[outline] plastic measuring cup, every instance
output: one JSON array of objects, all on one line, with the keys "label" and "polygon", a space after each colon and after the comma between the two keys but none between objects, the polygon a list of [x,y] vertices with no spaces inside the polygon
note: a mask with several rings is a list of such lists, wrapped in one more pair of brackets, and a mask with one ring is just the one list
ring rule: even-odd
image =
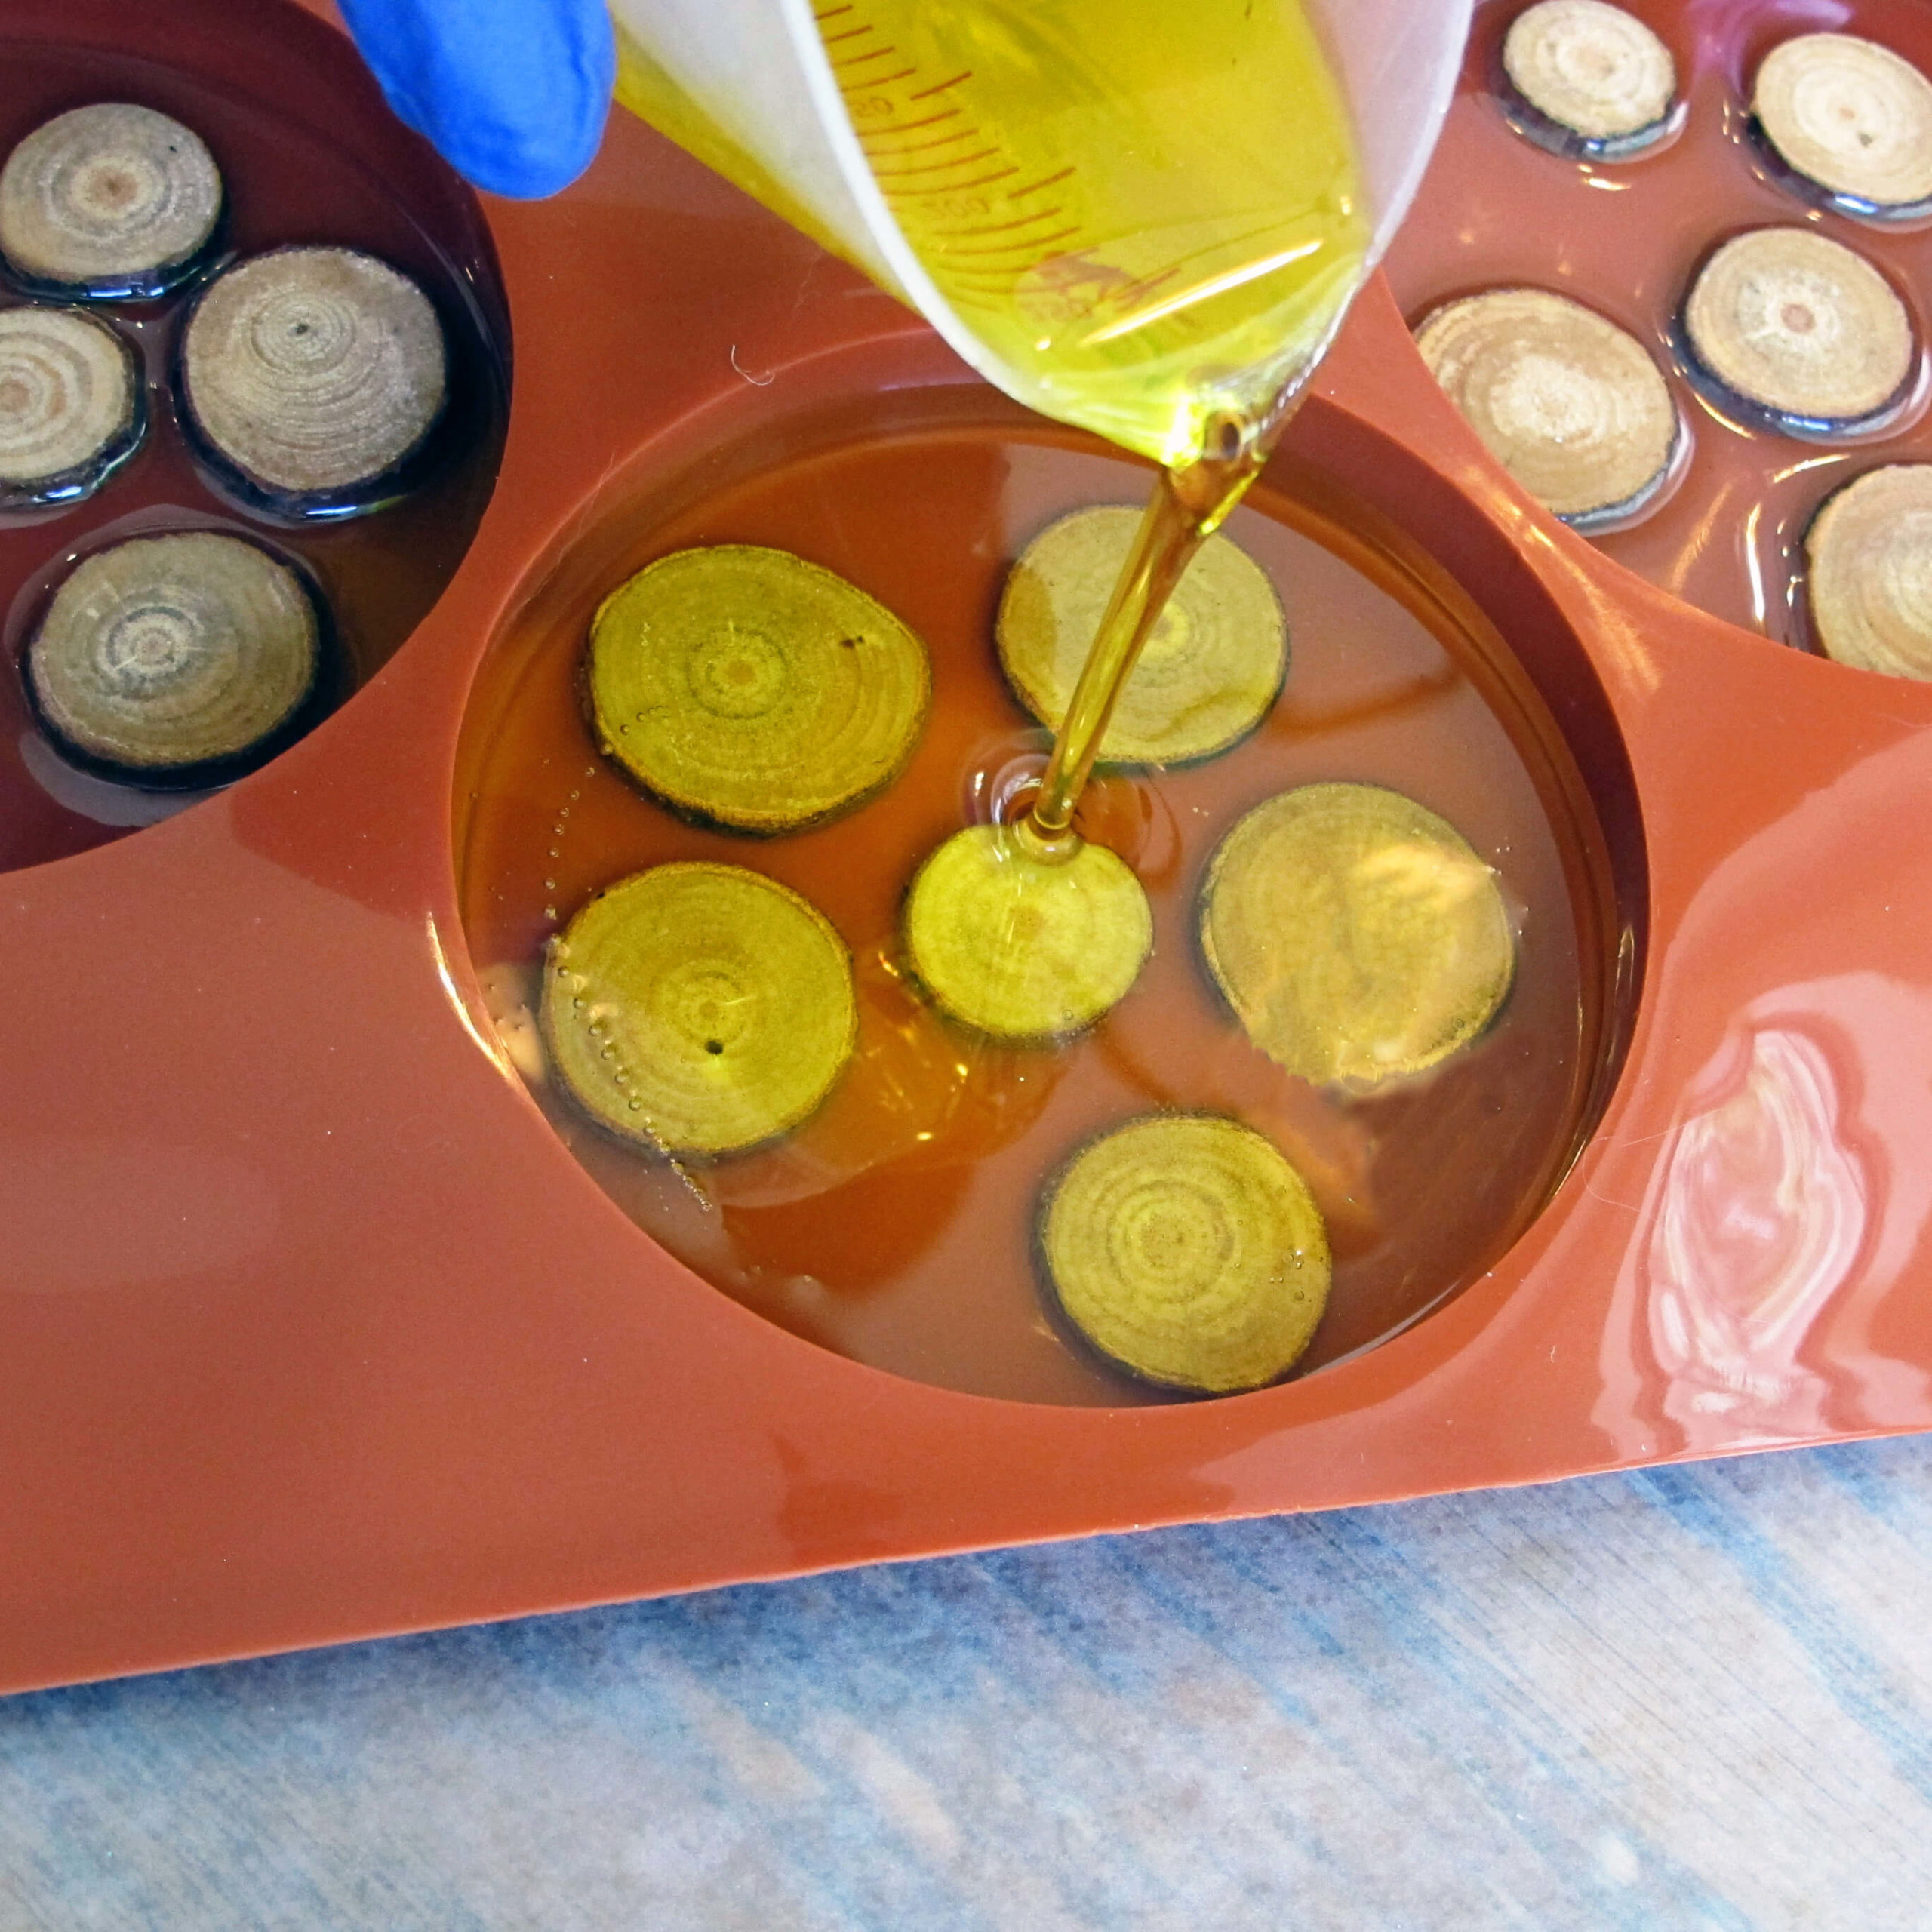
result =
[{"label": "plastic measuring cup", "polygon": [[918,309],[980,374],[1025,404],[1171,464],[1191,459],[1211,411],[1250,416],[1310,367],[1407,208],[1447,109],[1469,23],[1463,0],[613,0],[620,45],[620,101]]}]

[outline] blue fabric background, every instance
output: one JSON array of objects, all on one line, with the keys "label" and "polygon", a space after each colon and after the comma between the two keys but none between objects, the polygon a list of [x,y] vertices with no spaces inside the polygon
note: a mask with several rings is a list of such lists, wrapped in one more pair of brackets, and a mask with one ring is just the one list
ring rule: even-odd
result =
[{"label": "blue fabric background", "polygon": [[14,1699],[0,1705],[0,1927],[14,1928],[605,1928],[984,1929],[1336,1927],[1887,1928],[1932,1923],[1932,1443],[1865,1444],[1506,1493],[946,1560]]}]

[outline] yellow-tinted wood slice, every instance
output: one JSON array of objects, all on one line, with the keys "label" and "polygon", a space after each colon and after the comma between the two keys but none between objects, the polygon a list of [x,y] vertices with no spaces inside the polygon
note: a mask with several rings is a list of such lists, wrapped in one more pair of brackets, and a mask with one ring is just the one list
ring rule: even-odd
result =
[{"label": "yellow-tinted wood slice", "polygon": [[387,500],[404,465],[421,450],[445,405],[448,371],[443,331],[431,302],[414,281],[387,263],[357,250],[294,246],[255,256],[223,271],[198,297],[183,334],[178,373],[184,410],[206,453],[248,492],[294,512]]},{"label": "yellow-tinted wood slice", "polygon": [[1377,786],[1334,782],[1300,787],[1267,800],[1240,820],[1214,854],[1204,888],[1200,910],[1202,950],[1216,982],[1254,1044],[1291,1073],[1317,1084],[1337,1082],[1363,1088],[1431,1068],[1485,1029],[1501,1005],[1515,974],[1515,937],[1495,874],[1447,821],[1401,794]]},{"label": "yellow-tinted wood slice", "polygon": [[0,312],[0,502],[45,503],[75,500],[91,493],[140,445],[147,415],[139,370],[131,346],[109,325],[75,309],[23,306]]},{"label": "yellow-tinted wood slice", "polygon": [[615,884],[588,903],[552,942],[545,968],[540,1021],[554,1069],[577,1105],[609,1131],[667,1155],[724,1155],[768,1142],[803,1123],[826,1099],[852,1055],[857,1038],[857,1008],[849,953],[837,931],[817,909],[786,886],[741,867],[681,861],[660,866]]},{"label": "yellow-tinted wood slice", "polygon": [[137,782],[177,784],[218,769],[229,776],[273,750],[315,686],[321,663],[321,620],[309,589],[297,571],[245,540],[204,531],[129,539],[85,557],[57,589],[26,646],[26,669],[37,714],[53,737],[82,758]]},{"label": "yellow-tinted wood slice", "polygon": [[786,551],[747,545],[721,545],[677,552],[648,566],[604,601],[591,627],[587,679],[592,724],[600,744],[638,783],[679,812],[730,829],[766,835],[820,824],[868,801],[901,774],[916,746],[931,705],[931,669],[922,641],[880,603],[837,574]]},{"label": "yellow-tinted wood slice", "polygon": [[1041,858],[1009,827],[977,825],[955,833],[926,860],[915,878],[906,903],[903,931],[912,969],[937,1004],[957,1021],[990,1038],[1017,1042],[1043,1041],[1075,1033],[1095,1022],[1129,992],[1152,947],[1152,919],[1146,894],[1131,869],[1103,846],[1072,841],[1067,855]]},{"label": "yellow-tinted wood slice", "polygon": [[1540,0],[1517,17],[1504,38],[1502,60],[1508,82],[1524,105],[1583,148],[1611,155],[1631,153],[1661,137],[1670,128],[1677,88],[1674,60],[1663,42],[1635,15],[1601,0]]},{"label": "yellow-tinted wood slice", "polygon": [[1811,523],[1805,540],[1811,626],[1818,645],[1827,655],[1843,663],[1898,676],[1932,679],[1932,465],[1902,464],[1872,470],[1829,497]]},{"label": "yellow-tinted wood slice", "polygon": [[18,277],[45,291],[100,297],[151,297],[164,293],[197,272],[214,238],[223,205],[222,180],[201,138],[181,123],[146,106],[100,103],[66,112],[32,132],[14,149],[0,172],[0,253]]},{"label": "yellow-tinted wood slice", "polygon": [[1526,489],[1560,517],[1588,528],[1635,515],[1668,477],[1681,429],[1667,384],[1638,340],[1581,304],[1546,291],[1520,288],[1495,290],[1448,303],[1429,316],[1417,331],[1417,346],[1437,380],[1502,466]]},{"label": "yellow-tinted wood slice", "polygon": [[1908,394],[1917,353],[1909,312],[1884,275],[1850,248],[1808,229],[1781,226],[1748,231],[1721,245],[1708,260],[1693,283],[1683,312],[1684,333],[1694,362],[1726,393],[1783,426],[1824,432],[1877,427]]},{"label": "yellow-tinted wood slice", "polygon": [[[1100,746],[1106,762],[1164,764],[1208,758],[1236,744],[1263,720],[1279,692],[1287,665],[1287,632],[1279,601],[1265,572],[1224,535],[1209,537],[1181,578],[1126,682]],[[1137,508],[1105,505],[1077,511],[1046,528],[1030,543],[1010,571],[998,611],[996,638],[1002,667],[1019,700],[1036,718],[1057,731],[1131,546],[1142,514]]]},{"label": "yellow-tinted wood slice", "polygon": [[1817,33],[1798,36],[1774,48],[1759,66],[1751,103],[1759,133],[1790,169],[1843,202],[1852,211],[1894,218],[1922,212],[1932,201],[1932,85],[1912,63],[1876,42],[1844,34]]},{"label": "yellow-tinted wood slice", "polygon": [[1283,1375],[1306,1350],[1326,1305],[1331,1282],[1331,1255],[1321,1213],[1301,1176],[1267,1139],[1237,1121],[1217,1115],[1162,1114],[1136,1119],[1087,1145],[1051,1182],[1041,1210],[1038,1245],[1051,1291],[1067,1318],[1102,1352],[1138,1377],[1165,1386],[1217,1394],[1263,1386]]}]

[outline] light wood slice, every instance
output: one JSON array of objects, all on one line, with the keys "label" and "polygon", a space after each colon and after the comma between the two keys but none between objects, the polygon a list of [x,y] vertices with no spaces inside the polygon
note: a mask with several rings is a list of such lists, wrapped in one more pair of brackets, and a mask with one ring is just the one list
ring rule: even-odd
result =
[{"label": "light wood slice", "polygon": [[1291,1072],[1312,1082],[1365,1087],[1429,1069],[1481,1033],[1494,1017],[1514,978],[1515,937],[1494,872],[1445,820],[1395,791],[1362,783],[1327,783],[1300,787],[1269,799],[1240,820],[1214,854],[1201,898],[1200,939],[1215,981],[1254,1044]]},{"label": "light wood slice", "polygon": [[857,1040],[857,1008],[848,952],[835,929],[816,907],[778,882],[734,865],[681,861],[660,866],[614,884],[588,903],[553,942],[546,966],[539,1017],[552,1064],[572,1099],[596,1122],[617,1135],[666,1155],[722,1155],[758,1146],[797,1127],[822,1104],[850,1059]]},{"label": "light wood slice", "polygon": [[1932,464],[1900,464],[1872,470],[1831,495],[1814,518],[1805,538],[1809,605],[1814,636],[1826,654],[1841,663],[1897,676],[1932,679]]},{"label": "light wood slice", "polygon": [[767,835],[799,830],[857,808],[899,776],[916,747],[931,706],[931,669],[923,642],[883,605],[837,574],[787,552],[751,545],[719,545],[676,552],[646,567],[604,601],[592,623],[586,673],[592,724],[600,745],[640,784],[680,812],[729,829]]},{"label": "light wood slice", "polygon": [[0,499],[41,502],[73,500],[91,493],[138,446],[145,427],[146,409],[138,365],[131,346],[110,326],[77,310],[30,306],[0,311]]},{"label": "light wood slice", "polygon": [[[1107,761],[1161,764],[1198,761],[1226,750],[1250,734],[1267,714],[1281,688],[1287,664],[1287,631],[1279,601],[1266,573],[1225,535],[1210,537],[1188,567],[1143,649],[1107,728],[1100,754]],[[1130,549],[1142,513],[1136,508],[1106,505],[1074,512],[1035,537],[1011,569],[1001,601],[995,629],[1002,669],[1020,701],[1036,718],[1057,731]]]},{"label": "light wood slice", "polygon": [[127,540],[85,558],[56,592],[26,648],[27,676],[39,717],[57,741],[138,781],[238,764],[275,742],[315,688],[320,667],[321,620],[307,587],[295,571],[242,538],[196,531]]},{"label": "light wood slice", "polygon": [[223,271],[199,295],[184,333],[180,367],[183,398],[192,426],[211,452],[250,486],[295,506],[379,489],[422,447],[445,404],[448,377],[445,339],[432,304],[412,280],[380,260],[351,249],[300,246],[257,256]]},{"label": "light wood slice", "polygon": [[1602,0],[1540,0],[1514,20],[1504,39],[1502,59],[1506,78],[1523,101],[1540,115],[1587,143],[1629,148],[1660,137],[1668,128],[1676,92],[1675,63],[1664,43],[1636,17]]},{"label": "light wood slice", "polygon": [[1417,332],[1418,348],[1438,380],[1500,463],[1524,488],[1560,516],[1585,524],[1633,514],[1667,478],[1681,430],[1668,386],[1638,340],[1585,306],[1552,292],[1508,288],[1452,302],[1429,316]]},{"label": "light wood slice", "polygon": [[1818,33],[1798,36],[1774,48],[1760,65],[1753,87],[1752,110],[1764,138],[1793,171],[1856,205],[1893,216],[1921,211],[1932,199],[1932,84],[1909,62],[1879,44],[1845,34]]},{"label": "light wood slice", "polygon": [[1303,1178],[1268,1139],[1235,1121],[1216,1115],[1158,1114],[1132,1121],[1088,1144],[1050,1183],[1040,1218],[1039,1251],[1054,1297],[1069,1319],[1100,1352],[1141,1378],[1165,1386],[1217,1394],[1262,1386],[1281,1377],[1306,1350],[1327,1303],[1332,1264],[1322,1216]]},{"label": "light wood slice", "polygon": [[1786,424],[1827,431],[1876,426],[1905,398],[1913,372],[1917,349],[1908,312],[1884,275],[1850,248],[1808,229],[1781,226],[1747,231],[1719,247],[1698,273],[1684,306],[1683,320],[1687,345],[1697,362],[1728,392]]},{"label": "light wood slice", "polygon": [[174,118],[143,106],[117,103],[82,106],[54,118],[22,140],[0,168],[0,251],[17,275],[45,288],[83,295],[157,295],[196,272],[215,232],[223,206],[223,183],[214,159],[198,135]]},{"label": "light wood slice", "polygon": [[1072,1035],[1094,1023],[1130,991],[1152,947],[1152,918],[1145,892],[1130,868],[1107,848],[1072,839],[1061,852],[1041,858],[1012,827],[971,826],[948,838],[922,865],[909,893],[903,922],[906,947],[914,974],[943,1011],[974,1032],[1011,1042],[1044,1041]]}]

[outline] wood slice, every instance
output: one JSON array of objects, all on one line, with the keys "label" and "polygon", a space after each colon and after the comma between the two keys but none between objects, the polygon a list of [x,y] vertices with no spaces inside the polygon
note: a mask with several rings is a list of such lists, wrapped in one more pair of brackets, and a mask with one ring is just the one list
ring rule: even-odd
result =
[{"label": "wood slice", "polygon": [[1254,1044],[1291,1072],[1312,1082],[1366,1088],[1429,1069],[1484,1031],[1498,1011],[1514,977],[1515,938],[1494,873],[1446,820],[1399,793],[1371,785],[1332,782],[1300,787],[1265,801],[1237,823],[1213,856],[1201,899],[1200,933],[1204,955],[1217,983]]},{"label": "wood slice", "polygon": [[1070,1321],[1102,1353],[1140,1378],[1167,1386],[1218,1394],[1263,1386],[1280,1378],[1306,1350],[1327,1303],[1332,1266],[1321,1214],[1301,1176],[1266,1138],[1234,1120],[1214,1115],[1159,1114],[1131,1121],[1087,1145],[1050,1183],[1040,1216],[1038,1252],[1055,1299]]},{"label": "wood slice", "polygon": [[132,346],[109,325],[75,309],[25,306],[0,312],[0,503],[43,504],[74,501],[92,494],[140,446],[146,425],[145,389]]},{"label": "wood slice", "polygon": [[1805,540],[1811,627],[1819,648],[1838,662],[1896,676],[1932,679],[1932,464],[1900,464],[1872,470],[1829,496],[1813,520]]},{"label": "wood slice", "polygon": [[183,125],[151,109],[128,103],[102,103],[73,109],[41,126],[14,148],[0,172],[0,251],[17,277],[42,292],[97,297],[153,297],[179,285],[202,268],[214,241],[223,203],[220,171],[202,140]]},{"label": "wood slice", "polygon": [[799,1125],[825,1100],[850,1059],[857,1040],[857,1008],[848,952],[834,927],[814,906],[785,886],[743,867],[681,861],[660,866],[614,884],[586,906],[552,943],[544,974],[540,1022],[554,1066],[571,1097],[598,1124],[623,1138],[667,1155],[722,1155],[760,1145]]},{"label": "wood slice", "polygon": [[1798,36],[1774,48],[1761,64],[1754,85],[1752,106],[1758,133],[1787,167],[1855,212],[1895,219],[1921,214],[1932,207],[1932,85],[1914,66],[1882,45],[1846,34],[1817,33]]},{"label": "wood slice", "polygon": [[129,539],[85,557],[55,592],[27,645],[25,666],[37,714],[52,737],[85,762],[137,783],[177,786],[237,774],[278,749],[318,681],[322,621],[300,574],[250,542],[215,532],[197,531]]},{"label": "wood slice", "polygon": [[1663,42],[1636,17],[1602,0],[1541,0],[1515,19],[1504,39],[1502,57],[1505,77],[1521,103],[1545,125],[1527,131],[1564,149],[1613,158],[1635,152],[1660,139],[1673,128],[1677,82],[1674,60]]},{"label": "wood slice", "polygon": [[1528,288],[1495,290],[1447,304],[1428,317],[1417,332],[1418,347],[1432,373],[1499,462],[1524,488],[1561,518],[1587,528],[1626,518],[1642,508],[1669,475],[1681,430],[1666,380],[1639,340],[1592,311],[1561,295]]},{"label": "wood slice", "polygon": [[432,304],[413,281],[381,260],[346,248],[299,247],[281,249],[235,264],[213,280],[197,298],[183,334],[178,374],[185,417],[205,451],[243,491],[292,513],[374,506],[394,496],[405,466],[423,447],[446,402],[448,374],[445,339]]},{"label": "wood slice", "polygon": [[[1188,567],[1143,648],[1107,727],[1100,754],[1107,762],[1162,764],[1199,761],[1229,749],[1254,729],[1270,709],[1285,678],[1288,653],[1287,627],[1278,598],[1266,573],[1226,537],[1211,537]],[[1018,699],[1035,718],[1057,731],[1133,542],[1142,514],[1137,508],[1104,505],[1077,511],[1048,526],[1031,541],[1009,574],[997,616],[997,645],[1003,669]]]},{"label": "wood slice", "polygon": [[1720,401],[1734,401],[1780,428],[1817,434],[1878,428],[1903,403],[1910,392],[1918,350],[1906,306],[1881,274],[1851,249],[1808,229],[1782,226],[1747,231],[1719,247],[1696,276],[1683,310],[1683,332],[1692,365],[1718,386]]},{"label": "wood slice", "polygon": [[1073,839],[1062,854],[1041,858],[1008,826],[971,826],[949,838],[922,865],[908,894],[903,924],[906,949],[913,972],[942,1010],[974,1032],[1009,1042],[1045,1041],[1070,1035],[1094,1023],[1129,992],[1152,948],[1152,920],[1146,894],[1129,867],[1109,849]]},{"label": "wood slice", "polygon": [[822,823],[873,798],[900,774],[918,744],[931,705],[931,671],[924,645],[885,607],[835,574],[785,551],[747,545],[720,545],[673,552],[647,567],[605,601],[592,623],[586,672],[592,728],[600,746],[638,783],[681,814],[731,829],[769,836]]}]

